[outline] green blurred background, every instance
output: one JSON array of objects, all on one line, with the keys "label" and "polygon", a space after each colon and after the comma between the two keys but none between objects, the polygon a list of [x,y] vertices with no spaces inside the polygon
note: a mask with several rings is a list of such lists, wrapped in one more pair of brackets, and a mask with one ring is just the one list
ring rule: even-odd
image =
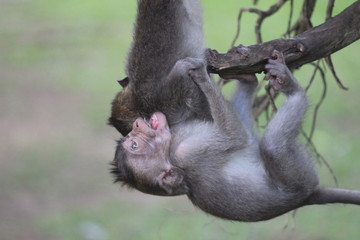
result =
[{"label": "green blurred background", "polygon": [[[124,76],[124,64],[132,36],[132,29],[137,2],[132,0],[77,1],[63,0],[0,0],[0,191],[0,240],[82,239],[86,240],[123,239],[149,240],[154,239],[312,239],[360,239],[360,207],[343,205],[313,206],[298,210],[295,216],[288,214],[269,221],[257,223],[246,223],[223,221],[207,215],[193,207],[185,197],[169,198],[150,196],[121,188],[113,184],[108,169],[114,153],[115,141],[120,136],[114,129],[106,125],[112,99],[120,89],[116,81]],[[319,150],[327,159],[333,168],[342,187],[360,189],[360,126],[359,100],[360,82],[358,71],[360,66],[359,62],[360,44],[356,42],[332,56],[339,75],[350,91],[339,90],[328,70],[328,96],[320,112],[314,140]],[[251,6],[251,1],[230,0],[226,1],[203,0],[206,45],[224,52],[229,48],[236,29],[236,20],[239,7]],[[278,37],[286,30],[289,10],[288,6],[263,24],[264,42]],[[253,31],[255,16],[248,13],[243,19],[241,36],[237,44],[251,45],[255,43]],[[319,168],[322,185],[334,186],[331,174],[322,164]],[[318,77],[314,87],[308,94],[315,105],[323,89]],[[326,4],[317,7],[313,20],[315,25],[324,21]],[[294,75],[305,84],[311,75],[312,67],[305,67]],[[353,2],[337,0],[334,13],[338,13]],[[295,20],[300,10],[300,1],[295,1]],[[266,9],[273,1],[262,0],[262,8]]]}]

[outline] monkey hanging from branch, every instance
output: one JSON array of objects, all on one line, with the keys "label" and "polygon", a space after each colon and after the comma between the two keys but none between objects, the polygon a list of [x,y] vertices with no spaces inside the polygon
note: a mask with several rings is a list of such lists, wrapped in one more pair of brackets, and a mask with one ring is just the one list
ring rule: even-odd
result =
[{"label": "monkey hanging from branch", "polygon": [[223,74],[224,78],[236,79],[237,87],[231,102],[226,101],[207,72],[203,42],[201,8],[198,0],[139,0],[134,39],[126,69],[128,77],[119,83],[125,88],[114,98],[110,122],[124,137],[119,140],[113,162],[115,181],[149,194],[168,196],[186,194],[193,204],[210,214],[226,219],[242,221],[258,221],[270,219],[305,205],[333,203],[348,203],[360,205],[360,191],[335,188],[320,187],[318,177],[311,157],[297,139],[308,103],[304,89],[299,84],[286,65],[284,56],[281,52],[274,50],[265,62],[266,79],[272,89],[285,95],[287,99],[269,123],[262,137],[258,139],[254,130],[251,110],[253,94],[258,82],[254,74]]}]

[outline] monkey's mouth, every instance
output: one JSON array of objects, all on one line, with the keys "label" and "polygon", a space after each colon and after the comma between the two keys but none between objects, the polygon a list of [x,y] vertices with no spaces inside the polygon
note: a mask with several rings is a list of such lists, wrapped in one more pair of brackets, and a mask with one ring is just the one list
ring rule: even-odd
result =
[{"label": "monkey's mouth", "polygon": [[148,123],[151,128],[155,130],[157,130],[157,129],[159,125],[159,120],[156,113],[154,113],[151,117]]},{"label": "monkey's mouth", "polygon": [[153,129],[154,130],[161,130],[161,131],[165,129],[165,130],[169,131],[169,128],[166,117],[163,113],[159,112],[155,112],[150,118],[147,122],[145,119],[145,121],[149,128]]}]

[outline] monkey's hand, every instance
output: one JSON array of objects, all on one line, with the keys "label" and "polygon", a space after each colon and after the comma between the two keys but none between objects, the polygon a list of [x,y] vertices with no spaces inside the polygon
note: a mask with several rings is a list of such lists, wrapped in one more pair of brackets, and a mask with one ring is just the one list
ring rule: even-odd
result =
[{"label": "monkey's hand", "polygon": [[182,60],[183,64],[188,68],[188,71],[187,72],[190,78],[196,83],[203,83],[208,81],[209,80],[210,80],[209,76],[207,72],[206,65],[205,61],[203,59],[193,58],[192,58],[189,57]]},{"label": "monkey's hand", "polygon": [[181,77],[185,79],[190,79],[194,81],[195,83],[206,82],[209,77],[209,76],[206,69],[206,64],[204,60],[203,59],[193,58],[188,57],[177,61],[170,74],[171,76],[176,77]]},{"label": "monkey's hand", "polygon": [[269,81],[269,86],[276,91],[284,92],[287,96],[293,92],[300,90],[301,88],[297,81],[293,76],[291,72],[286,65],[284,61],[284,57],[282,53],[276,50],[274,50],[272,54],[272,59],[268,59],[268,64],[265,65],[266,73],[264,79]]}]

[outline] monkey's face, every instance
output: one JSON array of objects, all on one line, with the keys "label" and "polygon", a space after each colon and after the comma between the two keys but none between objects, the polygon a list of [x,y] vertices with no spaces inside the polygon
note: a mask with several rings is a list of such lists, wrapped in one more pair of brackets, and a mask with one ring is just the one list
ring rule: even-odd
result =
[{"label": "monkey's face", "polygon": [[132,131],[127,135],[125,140],[122,144],[129,156],[137,157],[138,156],[144,157],[153,155],[154,154],[159,154],[163,153],[164,148],[168,149],[170,144],[171,136],[170,130],[165,116],[163,113],[155,112],[148,121],[140,118],[136,119],[133,125]]},{"label": "monkey's face", "polygon": [[127,157],[127,162],[128,166],[132,171],[139,185],[142,183],[148,184],[156,181],[156,177],[160,175],[162,171],[170,167],[169,158],[169,153],[171,134],[165,115],[159,112],[155,112],[148,121],[139,118],[134,122],[132,131],[125,137],[125,141],[121,143]]},{"label": "monkey's face", "polygon": [[169,160],[170,153],[169,152],[170,148],[171,134],[165,115],[159,112],[155,112],[148,121],[140,118],[134,122],[132,131],[119,143],[113,164],[116,168],[112,170],[116,177],[116,181],[122,182],[143,192],[156,195],[177,195],[185,193],[184,182],[184,172],[180,169],[172,165]]}]

